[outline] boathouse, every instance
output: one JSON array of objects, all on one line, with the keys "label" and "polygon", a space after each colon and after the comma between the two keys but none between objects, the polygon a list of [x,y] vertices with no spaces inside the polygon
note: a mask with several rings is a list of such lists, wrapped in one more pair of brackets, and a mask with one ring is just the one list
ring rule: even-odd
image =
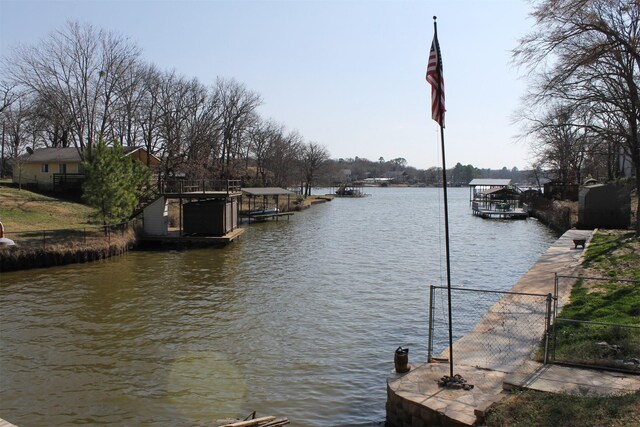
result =
[{"label": "boathouse", "polygon": [[[245,231],[239,227],[239,199],[241,195],[239,181],[180,180],[163,181],[160,186],[161,190],[158,198],[144,208],[143,212],[144,220],[144,232],[141,240],[148,242],[175,243],[186,244],[215,244],[231,242]],[[177,207],[178,221],[175,227],[170,227],[169,213],[170,203]]]},{"label": "boathouse", "polygon": [[511,185],[511,179],[474,179],[469,183],[470,191],[470,199],[472,206],[472,214],[485,218],[510,219],[518,219],[527,218],[528,215],[527,210],[520,206],[520,201],[521,191],[516,187]]},{"label": "boathouse", "polygon": [[470,190],[470,201],[483,197],[481,196],[489,191],[494,191],[497,189],[503,189],[509,187],[511,184],[511,179],[474,179],[468,183]]}]

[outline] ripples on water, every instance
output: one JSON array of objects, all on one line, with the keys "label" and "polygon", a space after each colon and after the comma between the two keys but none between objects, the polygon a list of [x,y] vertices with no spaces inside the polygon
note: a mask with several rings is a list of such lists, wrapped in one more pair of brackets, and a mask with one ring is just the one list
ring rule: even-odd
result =
[{"label": "ripples on water", "polygon": [[[257,409],[259,415],[288,416],[296,426],[370,425],[383,423],[387,375],[393,367],[393,352],[398,345],[409,346],[412,364],[426,360],[428,285],[445,285],[444,242],[439,189],[371,189],[373,196],[361,199],[338,199],[294,215],[290,220],[250,225],[240,241],[221,249],[134,252],[104,262],[3,274],[0,286],[0,416],[23,426],[84,424],[143,425],[210,425],[214,418],[244,416]],[[536,221],[490,221],[471,216],[467,189],[449,190],[453,286],[508,290],[556,237]],[[483,313],[469,312],[468,318],[479,318]]]}]

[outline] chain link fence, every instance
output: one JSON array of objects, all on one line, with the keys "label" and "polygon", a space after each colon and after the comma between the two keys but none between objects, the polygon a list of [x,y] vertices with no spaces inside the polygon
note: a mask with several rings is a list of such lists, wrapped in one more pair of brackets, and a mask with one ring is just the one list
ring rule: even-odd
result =
[{"label": "chain link fence", "polygon": [[[556,312],[550,331],[550,362],[571,365],[611,369],[636,373],[640,373],[640,325],[606,323],[591,321],[583,319],[572,319],[558,316]],[[597,292],[602,287],[614,286],[623,291],[627,288],[640,286],[640,281],[593,277],[556,275],[556,288],[565,280],[581,281],[581,286],[589,292]]]},{"label": "chain link fence", "polygon": [[[451,288],[453,337],[453,355],[455,363],[508,372],[514,370],[525,360],[529,360],[539,348],[542,339],[543,354],[546,355],[548,331],[551,319],[553,298],[551,294],[535,294],[460,288]],[[449,358],[451,353],[448,338],[448,306],[447,287],[431,286],[429,327],[428,360]]]},{"label": "chain link fence", "polygon": [[100,226],[68,229],[17,231],[5,231],[5,237],[13,240],[18,247],[26,249],[46,249],[52,246],[64,247],[75,246],[94,246],[98,244],[103,244],[110,245],[112,239],[116,239],[124,236],[130,231],[136,232],[141,226],[140,220],[132,220],[123,223]]}]

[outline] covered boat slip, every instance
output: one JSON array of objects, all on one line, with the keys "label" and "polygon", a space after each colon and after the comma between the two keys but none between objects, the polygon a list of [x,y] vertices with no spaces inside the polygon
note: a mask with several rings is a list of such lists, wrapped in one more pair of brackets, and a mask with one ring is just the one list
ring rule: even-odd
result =
[{"label": "covered boat slip", "polygon": [[474,179],[469,183],[470,191],[470,199],[473,215],[479,216],[483,218],[504,219],[524,219],[528,217],[526,205],[520,205],[520,199],[521,191],[516,187],[511,185],[511,179]]},{"label": "covered boat slip", "polygon": [[345,184],[346,183],[338,184],[334,191],[334,186],[331,187],[330,195],[337,197],[351,197],[356,198],[370,196],[363,191],[364,185],[360,182],[357,183]]},{"label": "covered boat slip", "polygon": [[240,218],[247,219],[247,222],[256,221],[264,221],[270,219],[277,219],[283,216],[288,218],[294,213],[289,211],[291,210],[291,196],[296,194],[294,192],[278,187],[248,187],[242,189],[242,194],[240,202]]}]

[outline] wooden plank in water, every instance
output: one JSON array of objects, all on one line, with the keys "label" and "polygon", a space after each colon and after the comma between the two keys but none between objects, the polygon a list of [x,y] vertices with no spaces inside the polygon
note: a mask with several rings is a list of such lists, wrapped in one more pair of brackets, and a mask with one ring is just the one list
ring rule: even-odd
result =
[{"label": "wooden plank in water", "polygon": [[241,421],[229,424],[226,424],[220,427],[246,427],[255,426],[261,423],[264,423],[269,422],[275,420],[276,416],[266,416],[268,417],[264,417],[256,418],[251,420]]}]

